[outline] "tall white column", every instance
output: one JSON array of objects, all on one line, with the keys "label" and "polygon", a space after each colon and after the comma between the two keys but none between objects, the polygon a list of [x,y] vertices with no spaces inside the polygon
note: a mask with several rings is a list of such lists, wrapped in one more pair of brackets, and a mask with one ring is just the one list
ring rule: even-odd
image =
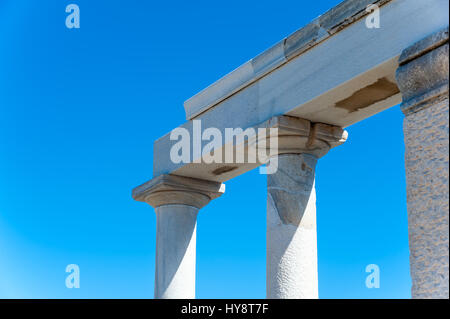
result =
[{"label": "tall white column", "polygon": [[403,51],[399,60],[400,67],[397,71],[397,82],[403,97],[401,108],[404,114],[405,158],[410,259],[413,298],[449,298],[449,95],[449,37],[448,28],[431,35]]},{"label": "tall white column", "polygon": [[347,137],[347,132],[338,127],[318,123],[314,124],[302,119],[284,117],[277,118],[278,138],[278,155],[272,158],[278,165],[274,173],[267,176],[267,235],[266,296],[270,299],[318,299],[318,274],[316,218],[315,168],[318,158],[325,155],[331,148],[344,143]]},{"label": "tall white column", "polygon": [[307,154],[285,154],[278,157],[278,171],[268,177],[267,220],[267,298],[304,298],[313,299],[318,298],[317,240],[316,236],[316,202],[314,184],[315,169],[317,157]]},{"label": "tall white column", "polygon": [[157,217],[156,246],[155,297],[159,299],[195,299],[196,236],[197,212],[211,200],[221,195],[224,191],[224,185],[220,183],[171,175],[162,175],[134,189],[133,194],[134,199],[148,203],[155,208]]},{"label": "tall white column", "polygon": [[164,205],[156,208],[157,219],[156,242],[156,259],[155,282],[155,298],[187,299],[191,299],[195,298],[195,278],[196,256],[196,220],[199,209],[193,206],[181,205]]}]

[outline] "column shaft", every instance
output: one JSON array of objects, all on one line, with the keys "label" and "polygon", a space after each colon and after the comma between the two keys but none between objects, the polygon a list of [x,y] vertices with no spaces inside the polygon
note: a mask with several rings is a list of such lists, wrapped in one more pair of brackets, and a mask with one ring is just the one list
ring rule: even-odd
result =
[{"label": "column shaft", "polygon": [[192,206],[182,205],[164,205],[156,208],[157,219],[156,244],[155,298],[172,299],[191,299],[195,298],[195,277],[196,255],[196,222],[198,209]]},{"label": "column shaft", "polygon": [[449,117],[449,101],[447,99],[418,113],[412,114],[406,117],[404,122],[407,192],[408,222],[410,254],[410,263],[412,282],[412,298],[448,298],[449,294],[449,190],[449,158],[448,151],[449,129],[448,125]]},{"label": "column shaft", "polygon": [[226,187],[221,183],[173,175],[161,175],[133,189],[132,195],[135,200],[145,202],[155,208],[157,217],[155,286],[154,293],[155,298],[174,299],[195,299],[196,236],[196,227],[198,211],[212,200],[222,195]]},{"label": "column shaft", "polygon": [[404,98],[401,108],[404,113],[405,161],[407,189],[408,227],[409,232],[410,264],[413,298],[449,298],[449,99],[448,95],[449,83],[449,68],[448,63],[449,47],[448,28],[427,37],[404,50],[399,60],[400,67],[397,71],[397,82]]},{"label": "column shaft", "polygon": [[268,176],[267,226],[267,298],[304,298],[311,299],[318,298],[317,244],[316,231],[316,215],[314,179],[317,159],[315,156],[306,154],[286,154],[278,156],[278,169],[276,173]]}]

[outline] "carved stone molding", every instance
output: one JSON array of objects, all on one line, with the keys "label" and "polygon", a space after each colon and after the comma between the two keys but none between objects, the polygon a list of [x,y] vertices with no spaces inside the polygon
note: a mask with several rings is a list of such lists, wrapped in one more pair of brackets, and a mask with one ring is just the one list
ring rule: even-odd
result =
[{"label": "carved stone molding", "polygon": [[449,32],[448,27],[427,37],[404,50],[399,59],[399,67],[396,73],[397,82],[403,97],[401,108],[405,115],[409,115],[427,107],[443,99],[448,98],[449,86]]},{"label": "carved stone molding", "polygon": [[348,134],[345,130],[339,127],[322,123],[313,123],[307,120],[295,117],[287,116],[277,116],[263,123],[258,127],[274,128],[278,128],[278,151],[277,155],[284,154],[310,154],[319,158],[327,154],[330,149],[342,144],[347,140]]},{"label": "carved stone molding", "polygon": [[178,204],[192,206],[200,209],[210,202],[212,200],[222,195],[225,190],[225,185],[221,183],[173,175],[161,175],[135,188],[133,191],[132,195],[135,200],[145,202],[149,204],[155,208],[164,205],[174,205]]}]

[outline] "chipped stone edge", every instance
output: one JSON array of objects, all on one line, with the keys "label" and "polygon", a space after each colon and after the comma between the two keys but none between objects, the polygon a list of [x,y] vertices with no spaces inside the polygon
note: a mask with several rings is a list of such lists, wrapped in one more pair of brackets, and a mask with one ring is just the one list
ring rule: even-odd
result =
[{"label": "chipped stone edge", "polygon": [[184,102],[184,106],[187,120],[191,120],[248,86],[255,82],[289,61],[298,56],[370,13],[365,10],[369,5],[373,4],[380,7],[394,0],[346,0],[317,18],[313,21],[276,44],[256,57],[250,60]]},{"label": "chipped stone edge", "polygon": [[448,26],[439,31],[428,36],[412,45],[404,50],[403,51],[400,56],[398,62],[400,66],[404,65],[411,61],[420,57],[446,43],[449,41],[449,28]]}]

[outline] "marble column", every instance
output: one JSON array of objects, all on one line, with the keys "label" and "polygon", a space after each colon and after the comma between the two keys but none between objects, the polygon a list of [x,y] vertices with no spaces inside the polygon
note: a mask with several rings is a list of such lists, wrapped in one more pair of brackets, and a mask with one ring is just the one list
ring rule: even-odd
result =
[{"label": "marble column", "polygon": [[268,299],[313,299],[318,298],[317,241],[316,226],[316,212],[315,169],[318,158],[325,155],[331,148],[344,143],[348,133],[338,127],[321,124],[315,124],[303,119],[283,117],[282,122],[275,125],[278,129],[278,154],[275,159],[278,163],[278,169],[267,177],[268,196],[267,203],[267,259],[266,294]]},{"label": "marble column", "polygon": [[224,191],[224,185],[220,183],[171,175],[162,175],[133,190],[133,198],[147,203],[155,208],[157,217],[156,246],[155,299],[195,299],[196,236],[196,223],[198,211],[211,200],[221,195]]},{"label": "marble column", "polygon": [[410,256],[410,267],[412,282],[412,298],[449,298],[449,95],[449,37],[447,28],[429,36],[404,50],[399,59],[399,67],[397,71],[397,82],[403,97],[401,108],[405,115],[404,126],[408,221]]}]

